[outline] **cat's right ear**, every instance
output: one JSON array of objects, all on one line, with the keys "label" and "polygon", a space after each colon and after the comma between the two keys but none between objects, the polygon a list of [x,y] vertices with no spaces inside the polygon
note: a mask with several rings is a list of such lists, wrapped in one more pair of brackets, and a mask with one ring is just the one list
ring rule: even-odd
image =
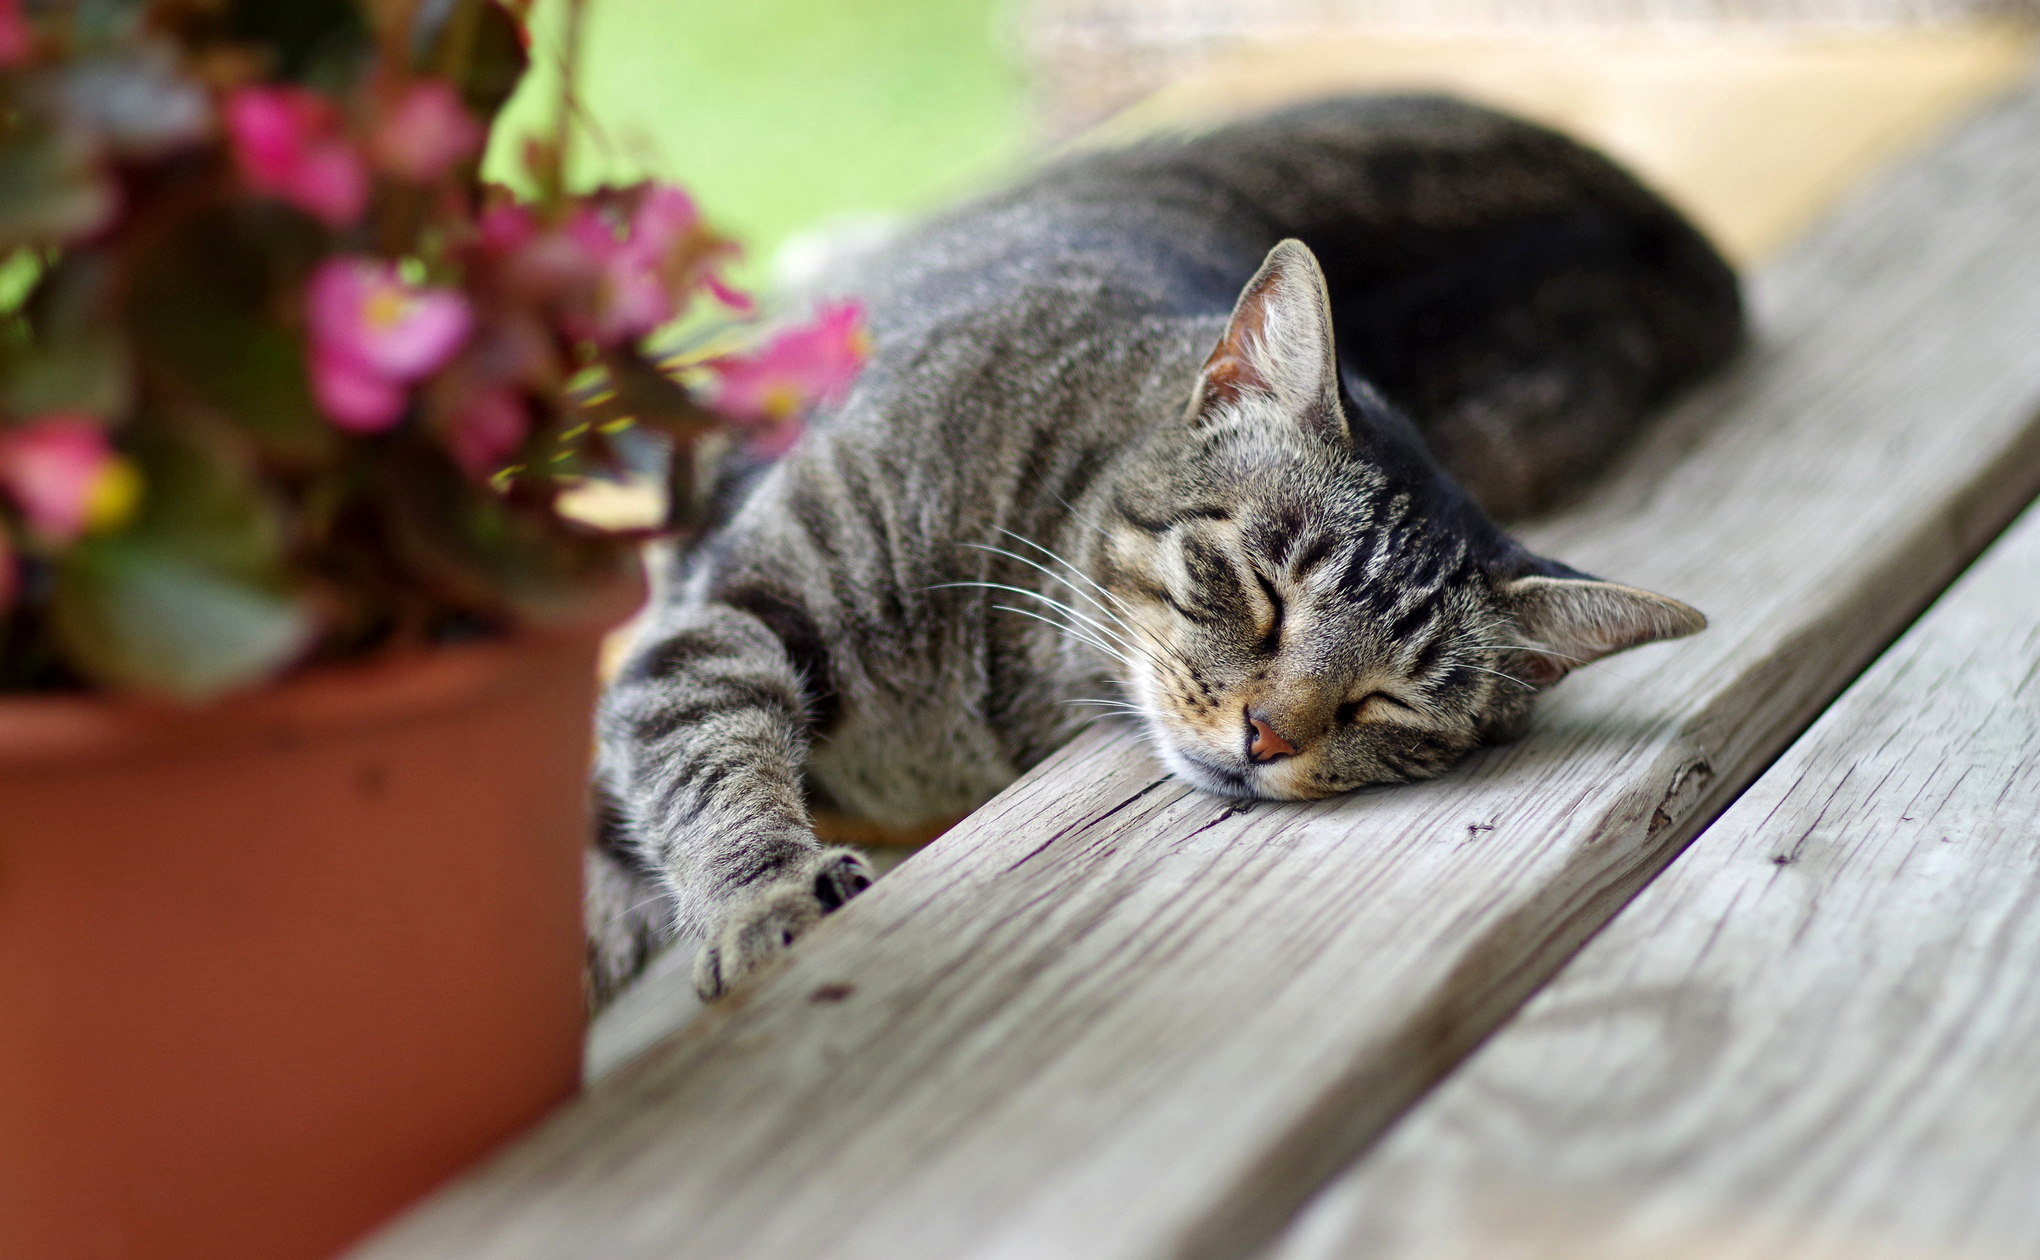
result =
[{"label": "cat's right ear", "polygon": [[1278,242],[1240,295],[1225,332],[1203,366],[1188,411],[1193,420],[1255,396],[1274,402],[1319,436],[1342,443],[1349,440],[1339,398],[1338,374],[1327,285],[1315,256],[1297,239]]}]

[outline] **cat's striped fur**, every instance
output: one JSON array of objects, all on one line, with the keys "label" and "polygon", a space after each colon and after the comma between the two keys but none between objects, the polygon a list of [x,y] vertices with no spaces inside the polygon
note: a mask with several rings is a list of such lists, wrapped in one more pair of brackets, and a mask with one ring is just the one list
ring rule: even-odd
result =
[{"label": "cat's striped fur", "polygon": [[1607,160],[1540,128],[1446,99],[1407,97],[1329,101],[1191,138],[1075,157],[909,233],[861,270],[876,352],[854,392],[751,490],[731,519],[669,573],[654,614],[602,706],[599,781],[606,816],[591,883],[591,970],[598,994],[613,986],[654,942],[676,933],[700,938],[699,987],[714,996],[870,880],[861,858],[813,839],[811,802],[904,827],[984,801],[1102,711],[1139,723],[1172,769],[1213,792],[1296,799],[1440,773],[1478,744],[1518,733],[1537,690],[1593,656],[1699,628],[1699,615],[1672,600],[1593,580],[1522,550],[1490,518],[1546,504],[1602,465],[1654,401],[1729,355],[1742,333],[1735,277],[1695,230]]}]

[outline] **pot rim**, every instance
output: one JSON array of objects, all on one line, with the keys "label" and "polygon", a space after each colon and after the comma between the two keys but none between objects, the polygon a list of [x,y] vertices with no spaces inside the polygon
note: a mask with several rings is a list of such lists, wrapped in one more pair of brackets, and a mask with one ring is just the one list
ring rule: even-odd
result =
[{"label": "pot rim", "polygon": [[[0,777],[26,770],[116,759],[209,756],[254,742],[284,749],[338,733],[408,721],[421,714],[474,703],[528,678],[534,659],[561,652],[580,654],[633,614],[644,598],[644,582],[627,578],[595,597],[589,612],[556,625],[528,627],[509,636],[440,647],[406,649],[363,660],[289,673],[275,682],[198,705],[100,692],[0,695]],[[587,664],[592,680],[596,664],[591,654]]]}]

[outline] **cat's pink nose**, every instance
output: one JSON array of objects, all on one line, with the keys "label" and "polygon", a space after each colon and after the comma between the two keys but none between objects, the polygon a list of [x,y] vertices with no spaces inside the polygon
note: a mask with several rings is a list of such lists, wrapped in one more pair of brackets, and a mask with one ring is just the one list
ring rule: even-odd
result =
[{"label": "cat's pink nose", "polygon": [[1249,760],[1258,763],[1266,763],[1283,756],[1294,755],[1298,750],[1262,718],[1249,711],[1248,716],[1247,749]]}]

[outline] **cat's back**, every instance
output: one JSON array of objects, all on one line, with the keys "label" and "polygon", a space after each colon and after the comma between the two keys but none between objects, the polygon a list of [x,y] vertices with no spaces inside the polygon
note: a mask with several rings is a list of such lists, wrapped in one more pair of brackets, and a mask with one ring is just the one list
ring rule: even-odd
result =
[{"label": "cat's back", "polygon": [[[1507,185],[1511,216],[1598,206],[1660,216],[1663,204],[1601,155],[1541,127],[1455,98],[1416,94],[1334,97],[1202,131],[1163,135],[1120,146],[1082,150],[1049,162],[1015,185],[971,201],[922,223],[859,268],[854,284],[878,330],[913,336],[986,311],[1033,308],[1032,301],[1085,292],[1122,314],[1224,314],[1273,243],[1288,236],[1303,238],[1337,270],[1337,259],[1353,251],[1386,253],[1410,248],[1412,234],[1448,234],[1487,221],[1494,207],[1478,194],[1483,185]],[[1469,163],[1481,166],[1485,180],[1465,179]]]}]

